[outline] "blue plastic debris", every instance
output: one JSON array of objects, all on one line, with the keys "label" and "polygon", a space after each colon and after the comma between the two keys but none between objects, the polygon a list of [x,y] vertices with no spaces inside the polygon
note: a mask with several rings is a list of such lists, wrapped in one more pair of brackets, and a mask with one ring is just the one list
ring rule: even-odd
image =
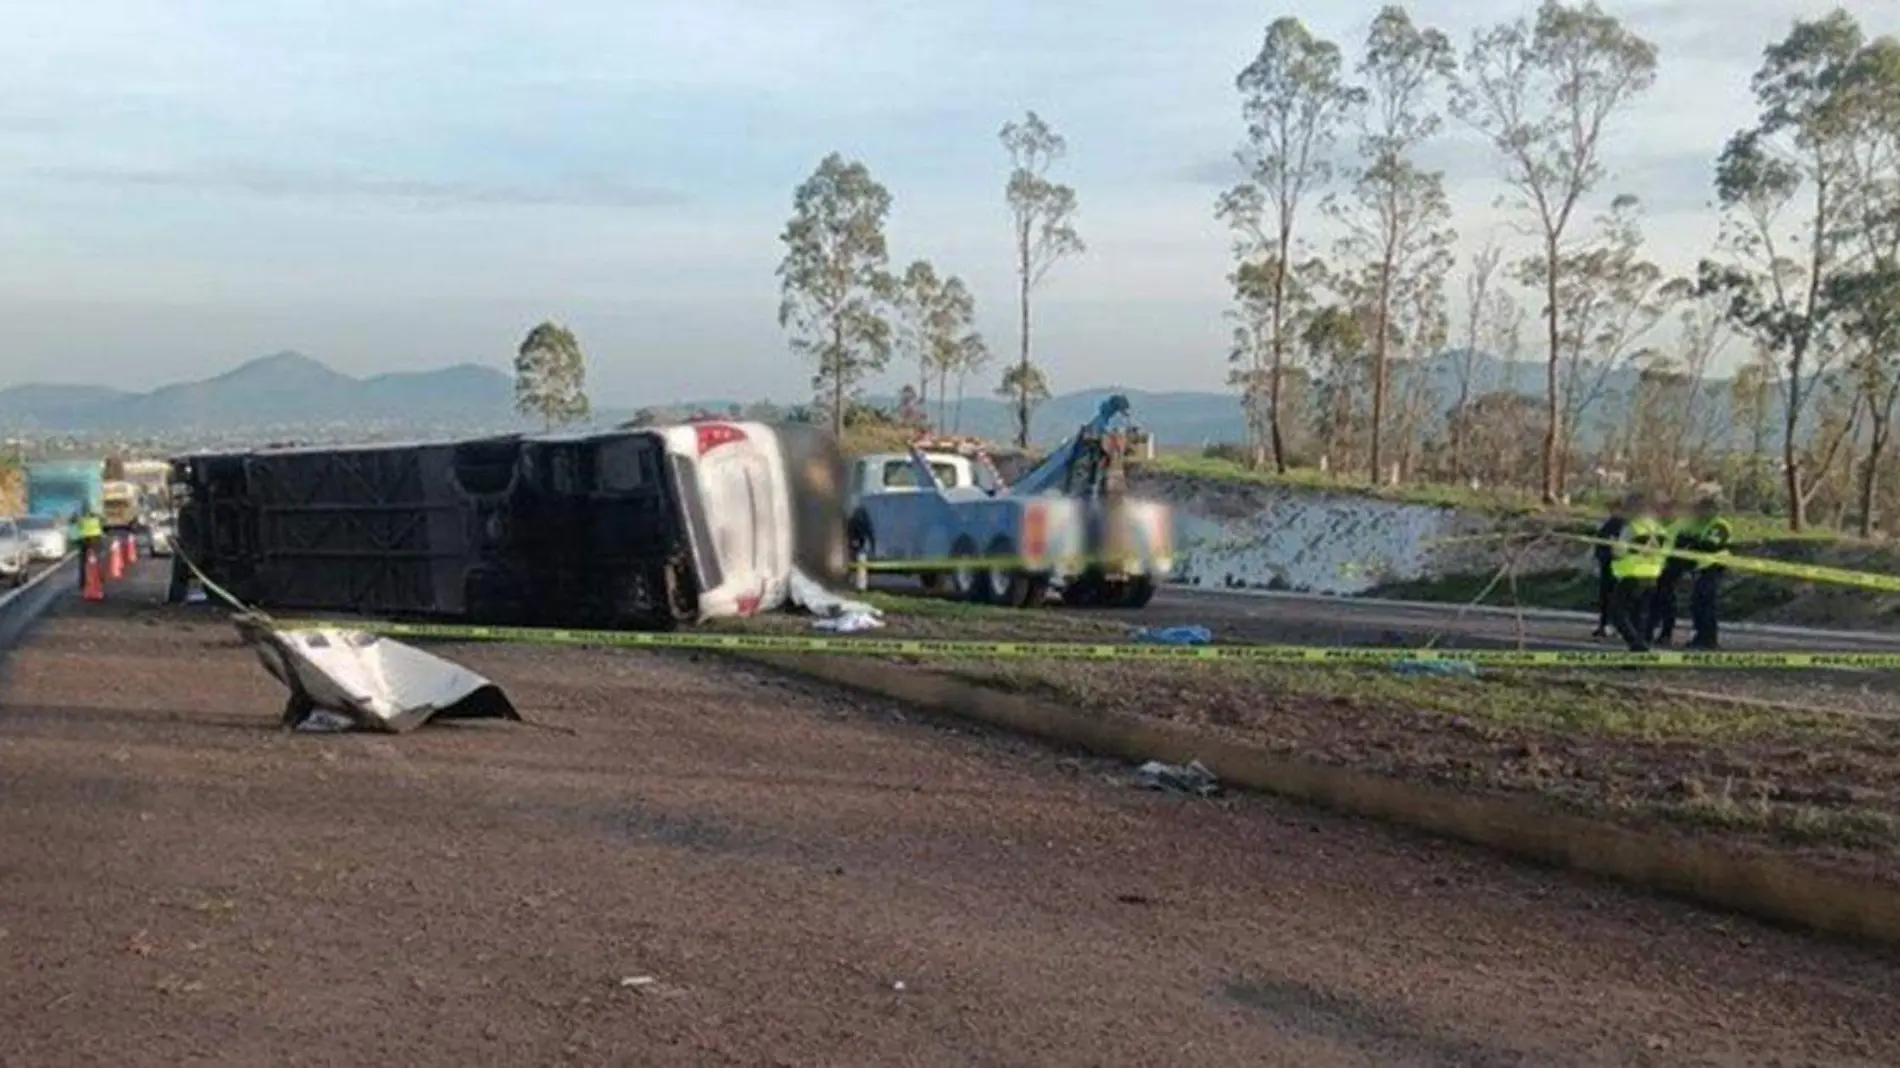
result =
[{"label": "blue plastic debris", "polygon": [[1392,666],[1396,672],[1405,675],[1456,678],[1477,678],[1479,674],[1476,664],[1469,661],[1448,659],[1408,659],[1394,662]]},{"label": "blue plastic debris", "polygon": [[1199,626],[1174,626],[1157,629],[1138,628],[1131,632],[1131,640],[1140,643],[1185,646],[1194,646],[1211,644],[1213,640],[1212,632],[1208,628]]}]

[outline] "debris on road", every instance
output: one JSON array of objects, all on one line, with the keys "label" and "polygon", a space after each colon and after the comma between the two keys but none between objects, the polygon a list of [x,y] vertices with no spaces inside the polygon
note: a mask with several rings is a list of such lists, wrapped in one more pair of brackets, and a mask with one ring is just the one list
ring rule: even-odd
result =
[{"label": "debris on road", "polygon": [[292,725],[292,729],[301,733],[341,733],[355,729],[355,722],[348,717],[322,708],[313,709],[302,719]]},{"label": "debris on road", "polygon": [[1136,770],[1141,783],[1147,789],[1172,791],[1210,798],[1220,793],[1221,787],[1216,776],[1196,759],[1184,767],[1151,760]]},{"label": "debris on road", "polygon": [[813,629],[838,633],[850,633],[881,628],[886,624],[880,616],[868,613],[849,613],[838,616],[818,619],[813,622]]},{"label": "debris on road", "polygon": [[1411,676],[1454,678],[1479,678],[1478,666],[1471,661],[1446,659],[1411,659],[1397,661],[1391,666],[1396,673]]},{"label": "debris on road", "polygon": [[871,604],[846,598],[827,589],[795,568],[790,579],[790,597],[792,602],[819,618],[813,622],[814,629],[846,633],[879,628],[885,625],[882,611]]},{"label": "debris on road", "polygon": [[500,688],[483,676],[425,651],[366,632],[331,627],[292,631],[277,630],[266,618],[241,614],[232,620],[265,669],[289,689],[282,725],[299,731],[321,733],[353,728],[404,734],[433,718],[521,720],[519,714]]},{"label": "debris on road", "polygon": [[1135,628],[1130,634],[1131,640],[1138,643],[1183,646],[1200,646],[1212,644],[1213,634],[1209,628],[1196,625],[1182,625],[1157,628]]}]

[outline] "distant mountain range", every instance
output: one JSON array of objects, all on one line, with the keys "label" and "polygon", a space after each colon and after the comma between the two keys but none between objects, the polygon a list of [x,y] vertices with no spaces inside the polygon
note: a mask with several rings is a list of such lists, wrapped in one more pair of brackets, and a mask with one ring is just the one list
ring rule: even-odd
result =
[{"label": "distant mountain range", "polygon": [[[299,353],[287,352],[252,360],[216,377],[135,393],[94,386],[26,385],[0,390],[0,436],[151,436],[186,439],[360,433],[379,436],[449,432],[486,432],[529,428],[513,410],[513,379],[501,370],[472,364],[356,378]],[[1103,398],[1116,391],[1130,396],[1136,418],[1165,448],[1244,440],[1245,432],[1236,396],[1226,392],[1157,392],[1096,388],[1059,395],[1042,405],[1034,418],[1039,441],[1059,441],[1094,414]],[[1541,397],[1544,370],[1541,365],[1481,358],[1474,394],[1501,389]],[[985,396],[964,399],[958,430],[1001,441],[1013,433],[1013,411],[1007,403]],[[1630,370],[1613,373],[1593,425],[1584,427],[1585,441],[1596,439],[1626,411],[1638,377]],[[1428,362],[1442,417],[1455,395],[1454,362],[1447,355]],[[1727,381],[1707,382],[1718,427],[1729,427]],[[715,400],[672,404],[671,411],[726,410],[733,401]],[[607,426],[631,417],[635,409],[607,407],[597,411],[596,421]]]}]

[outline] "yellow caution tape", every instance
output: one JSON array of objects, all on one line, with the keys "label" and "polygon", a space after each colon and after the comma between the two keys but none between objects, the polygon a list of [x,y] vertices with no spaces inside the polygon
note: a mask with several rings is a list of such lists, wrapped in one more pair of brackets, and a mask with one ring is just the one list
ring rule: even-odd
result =
[{"label": "yellow caution tape", "polygon": [[1125,556],[1069,556],[1033,560],[1020,556],[980,556],[909,560],[884,560],[850,561],[847,570],[863,569],[872,572],[916,573],[923,572],[956,571],[965,569],[1009,571],[1020,570],[1039,572],[1059,570],[1071,574],[1080,572],[1091,566],[1098,566],[1110,571],[1137,571],[1145,569],[1171,569],[1173,554],[1161,554],[1144,562],[1139,555],[1132,554]]},{"label": "yellow caution tape", "polygon": [[1074,642],[901,639],[687,632],[641,632],[348,620],[281,620],[273,625],[286,630],[357,630],[391,637],[542,645],[890,657],[917,659],[1049,659],[1110,661],[1233,662],[1300,665],[1466,664],[1497,668],[1623,668],[1900,670],[1900,653],[1666,651],[1642,653],[1588,650],[1463,650],[1432,653],[1401,649],[1250,644],[1183,646]]},{"label": "yellow caution tape", "polygon": [[[1293,665],[1467,665],[1497,668],[1619,668],[1900,670],[1900,653],[1670,651],[1634,652],[1587,650],[1461,650],[1453,652],[1377,648],[1248,644],[1184,646],[1074,642],[851,638],[819,636],[543,628],[347,619],[328,621],[263,619],[282,630],[354,630],[392,637],[563,646],[892,657],[915,659],[1049,659],[1109,661],[1230,662]],[[193,561],[179,557],[212,594],[240,613],[260,615],[204,575]]]},{"label": "yellow caution tape", "polygon": [[[1653,549],[1652,555],[1664,555],[1692,562],[1718,565],[1728,570],[1758,574],[1820,584],[1844,586],[1886,593],[1900,593],[1900,576],[1857,571],[1841,568],[1733,555],[1726,553],[1707,553],[1683,549]],[[1588,535],[1563,534],[1559,537],[1594,545],[1617,545],[1615,541]]]},{"label": "yellow caution tape", "polygon": [[[1655,554],[1673,557],[1695,563],[1710,563],[1735,571],[1811,583],[1860,589],[1875,592],[1900,594],[1900,576],[1721,553],[1713,554],[1673,548],[1654,550]],[[918,573],[962,570],[1059,570],[1074,574],[1093,564],[1117,571],[1143,571],[1141,557],[1069,557],[1032,561],[1019,556],[987,556],[976,557],[918,560],[876,560],[850,563],[850,568],[879,573]],[[1589,535],[1554,533],[1548,536],[1595,546],[1619,544],[1611,540]],[[1195,555],[1196,547],[1188,546],[1148,566],[1172,571],[1175,557]],[[1460,539],[1433,539],[1439,541],[1465,540],[1477,541],[1514,536],[1502,531],[1498,534]],[[1365,566],[1349,564],[1340,567],[1344,574]]]}]

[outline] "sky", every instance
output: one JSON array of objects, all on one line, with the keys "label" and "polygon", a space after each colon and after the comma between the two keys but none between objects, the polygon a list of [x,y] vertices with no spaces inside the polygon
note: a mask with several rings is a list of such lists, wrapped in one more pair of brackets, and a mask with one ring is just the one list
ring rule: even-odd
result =
[{"label": "sky", "polygon": [[[1273,17],[1294,13],[1356,57],[1377,4],[1340,1],[1301,8],[1230,0],[943,0],[929,5],[873,0],[408,0],[10,0],[0,47],[0,384],[83,381],[137,390],[216,374],[252,357],[294,348],[357,376],[472,361],[505,369],[521,336],[542,318],[570,325],[585,347],[595,403],[643,405],[685,397],[802,398],[811,370],[790,353],[776,321],[778,242],[795,186],[832,150],[863,161],[895,197],[888,229],[894,268],[922,257],[971,284],[992,349],[1016,351],[1015,306],[999,127],[1033,107],[1071,146],[1053,176],[1076,187],[1086,253],[1055,266],[1035,295],[1035,347],[1056,388],[1221,389],[1226,374],[1228,237],[1211,214],[1244,131],[1234,82]],[[1872,33],[1900,31],[1900,0],[1609,0],[1604,6],[1660,47],[1657,86],[1616,121],[1604,148],[1612,172],[1591,209],[1627,190],[1645,201],[1653,257],[1683,271],[1713,248],[1718,220],[1708,205],[1712,161],[1729,134],[1752,119],[1747,83],[1765,45],[1797,19],[1844,5]],[[1445,170],[1465,254],[1488,238],[1518,243],[1489,152],[1454,121],[1426,158]],[[1429,0],[1409,8],[1463,47],[1475,28],[1532,12],[1530,0]]]}]

